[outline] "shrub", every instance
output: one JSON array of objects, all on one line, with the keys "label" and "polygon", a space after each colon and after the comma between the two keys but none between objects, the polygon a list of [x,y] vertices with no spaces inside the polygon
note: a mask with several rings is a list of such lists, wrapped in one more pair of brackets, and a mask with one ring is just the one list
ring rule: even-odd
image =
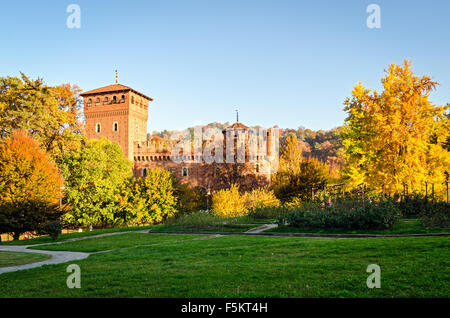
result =
[{"label": "shrub", "polygon": [[184,213],[202,210],[206,209],[207,194],[204,188],[197,187],[193,187],[188,183],[184,183],[176,182],[175,187],[175,194],[177,198],[177,203],[178,201],[177,208],[178,212]]},{"label": "shrub", "polygon": [[276,197],[273,191],[262,188],[252,190],[251,192],[246,192],[245,194],[246,206],[248,210],[252,211],[256,209],[268,208],[273,207],[280,207],[280,201]]},{"label": "shrub", "polygon": [[298,208],[302,206],[304,202],[301,198],[297,197],[292,197],[290,201],[287,202],[283,205],[287,208]]},{"label": "shrub", "polygon": [[418,194],[414,194],[407,196],[406,199],[405,199],[395,203],[397,206],[401,211],[404,216],[420,216],[425,210],[428,203],[425,197]]},{"label": "shrub", "polygon": [[187,214],[184,214],[168,219],[165,224],[172,226],[176,226],[192,228],[200,228],[222,224],[223,224],[224,220],[212,212],[203,210],[198,211]]},{"label": "shrub", "polygon": [[443,202],[437,203],[431,203],[426,205],[421,217],[421,222],[424,227],[433,227],[450,228],[450,205]]},{"label": "shrub", "polygon": [[290,209],[285,207],[279,206],[273,207],[263,207],[257,208],[251,211],[250,210],[249,216],[250,216],[257,219],[263,219],[280,218],[285,216],[289,213]]},{"label": "shrub", "polygon": [[242,216],[248,214],[248,210],[246,206],[246,200],[245,195],[241,195],[239,191],[239,187],[234,184],[228,189],[220,190],[214,193],[212,199],[212,209],[216,212],[219,217],[233,217]]},{"label": "shrub", "polygon": [[339,229],[356,230],[380,230],[392,228],[393,225],[397,223],[401,216],[401,212],[395,205],[388,201],[367,204],[363,206],[348,208],[343,204],[339,206],[325,206],[315,203],[306,203],[300,208],[292,210],[285,218],[281,218],[280,222],[287,222],[289,226],[303,228]]},{"label": "shrub", "polygon": [[62,231],[62,226],[60,221],[51,221],[53,222],[49,222],[43,225],[41,231],[44,234],[46,234],[51,236],[53,240],[57,240]]}]

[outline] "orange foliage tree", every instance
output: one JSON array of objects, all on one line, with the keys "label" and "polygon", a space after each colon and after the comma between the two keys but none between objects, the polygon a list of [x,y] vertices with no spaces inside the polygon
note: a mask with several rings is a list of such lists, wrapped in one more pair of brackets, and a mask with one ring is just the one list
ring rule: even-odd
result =
[{"label": "orange foliage tree", "polygon": [[29,231],[37,231],[46,222],[57,219],[60,215],[58,205],[62,180],[59,171],[40,146],[26,131],[17,130],[8,138],[4,139],[0,145],[0,233],[11,233],[16,241],[20,235]]}]

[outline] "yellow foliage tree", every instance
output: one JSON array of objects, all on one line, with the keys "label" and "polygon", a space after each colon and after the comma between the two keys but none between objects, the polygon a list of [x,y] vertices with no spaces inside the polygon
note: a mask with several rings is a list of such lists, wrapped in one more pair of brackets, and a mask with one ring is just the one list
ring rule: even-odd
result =
[{"label": "yellow foliage tree", "polygon": [[230,188],[226,189],[220,190],[214,193],[212,199],[212,209],[218,216],[223,217],[235,217],[245,215],[249,212],[246,206],[246,200],[245,195],[243,195],[239,192],[239,188],[236,184],[232,184]]},{"label": "yellow foliage tree", "polygon": [[280,206],[280,202],[278,198],[277,198],[272,190],[268,190],[263,188],[258,188],[245,193],[246,206],[249,210],[253,210],[259,208],[272,207],[276,207]]},{"label": "yellow foliage tree", "polygon": [[355,184],[366,183],[370,187],[380,191],[383,184],[388,195],[403,192],[403,184],[407,183],[410,191],[423,193],[426,181],[441,183],[445,180],[450,170],[450,152],[443,147],[448,135],[449,120],[445,113],[449,106],[443,106],[433,105],[429,100],[430,93],[436,88],[437,82],[432,81],[428,76],[416,77],[411,69],[411,61],[405,60],[403,67],[393,64],[389,66],[386,76],[381,80],[383,87],[383,92],[379,93],[366,88],[360,83],[356,85],[352,92],[352,97],[345,100],[344,104],[348,115],[342,132],[343,142],[346,154],[346,164],[344,168],[344,176]]}]

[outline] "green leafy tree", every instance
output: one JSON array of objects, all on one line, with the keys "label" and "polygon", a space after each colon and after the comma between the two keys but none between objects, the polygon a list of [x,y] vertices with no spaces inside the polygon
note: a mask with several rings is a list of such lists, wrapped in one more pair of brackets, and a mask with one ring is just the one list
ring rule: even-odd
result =
[{"label": "green leafy tree", "polygon": [[33,80],[21,73],[21,78],[15,77],[0,77],[0,139],[8,137],[14,130],[19,129],[27,130],[40,144],[43,149],[48,152],[55,161],[59,164],[62,157],[65,152],[73,151],[79,148],[83,133],[83,125],[81,120],[79,88],[73,85],[66,84],[53,87],[45,85],[42,79]]},{"label": "green leafy tree", "polygon": [[56,220],[61,215],[58,206],[62,182],[61,177],[56,167],[39,145],[26,131],[14,131],[9,138],[4,139],[0,144],[0,233],[12,233],[14,240],[19,239],[20,235],[29,231],[38,231],[42,225],[49,221]]},{"label": "green leafy tree", "polygon": [[149,169],[145,178],[139,178],[130,180],[131,185],[129,194],[129,198],[126,212],[130,219],[136,224],[158,224],[170,217],[174,216],[177,211],[178,203],[178,199],[176,195],[176,182],[171,172],[165,169],[158,168]]},{"label": "green leafy tree", "polygon": [[68,153],[63,157],[62,164],[62,169],[65,182],[65,200],[70,206],[70,211],[64,215],[63,220],[66,224],[86,226],[99,226],[114,225],[123,223],[125,218],[120,215],[122,205],[124,184],[131,175],[131,162],[125,158],[119,145],[104,138],[97,140],[90,140],[77,152]]}]

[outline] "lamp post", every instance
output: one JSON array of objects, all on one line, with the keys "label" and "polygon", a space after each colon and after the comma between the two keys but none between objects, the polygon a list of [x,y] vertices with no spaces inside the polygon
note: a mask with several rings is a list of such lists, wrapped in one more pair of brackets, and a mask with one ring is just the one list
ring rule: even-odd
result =
[{"label": "lamp post", "polygon": [[62,205],[62,191],[66,189],[65,188],[64,186],[61,186],[60,189],[59,207],[61,211]]},{"label": "lamp post", "polygon": [[208,186],[207,193],[207,211],[209,211],[209,197],[211,193],[209,188]]}]

